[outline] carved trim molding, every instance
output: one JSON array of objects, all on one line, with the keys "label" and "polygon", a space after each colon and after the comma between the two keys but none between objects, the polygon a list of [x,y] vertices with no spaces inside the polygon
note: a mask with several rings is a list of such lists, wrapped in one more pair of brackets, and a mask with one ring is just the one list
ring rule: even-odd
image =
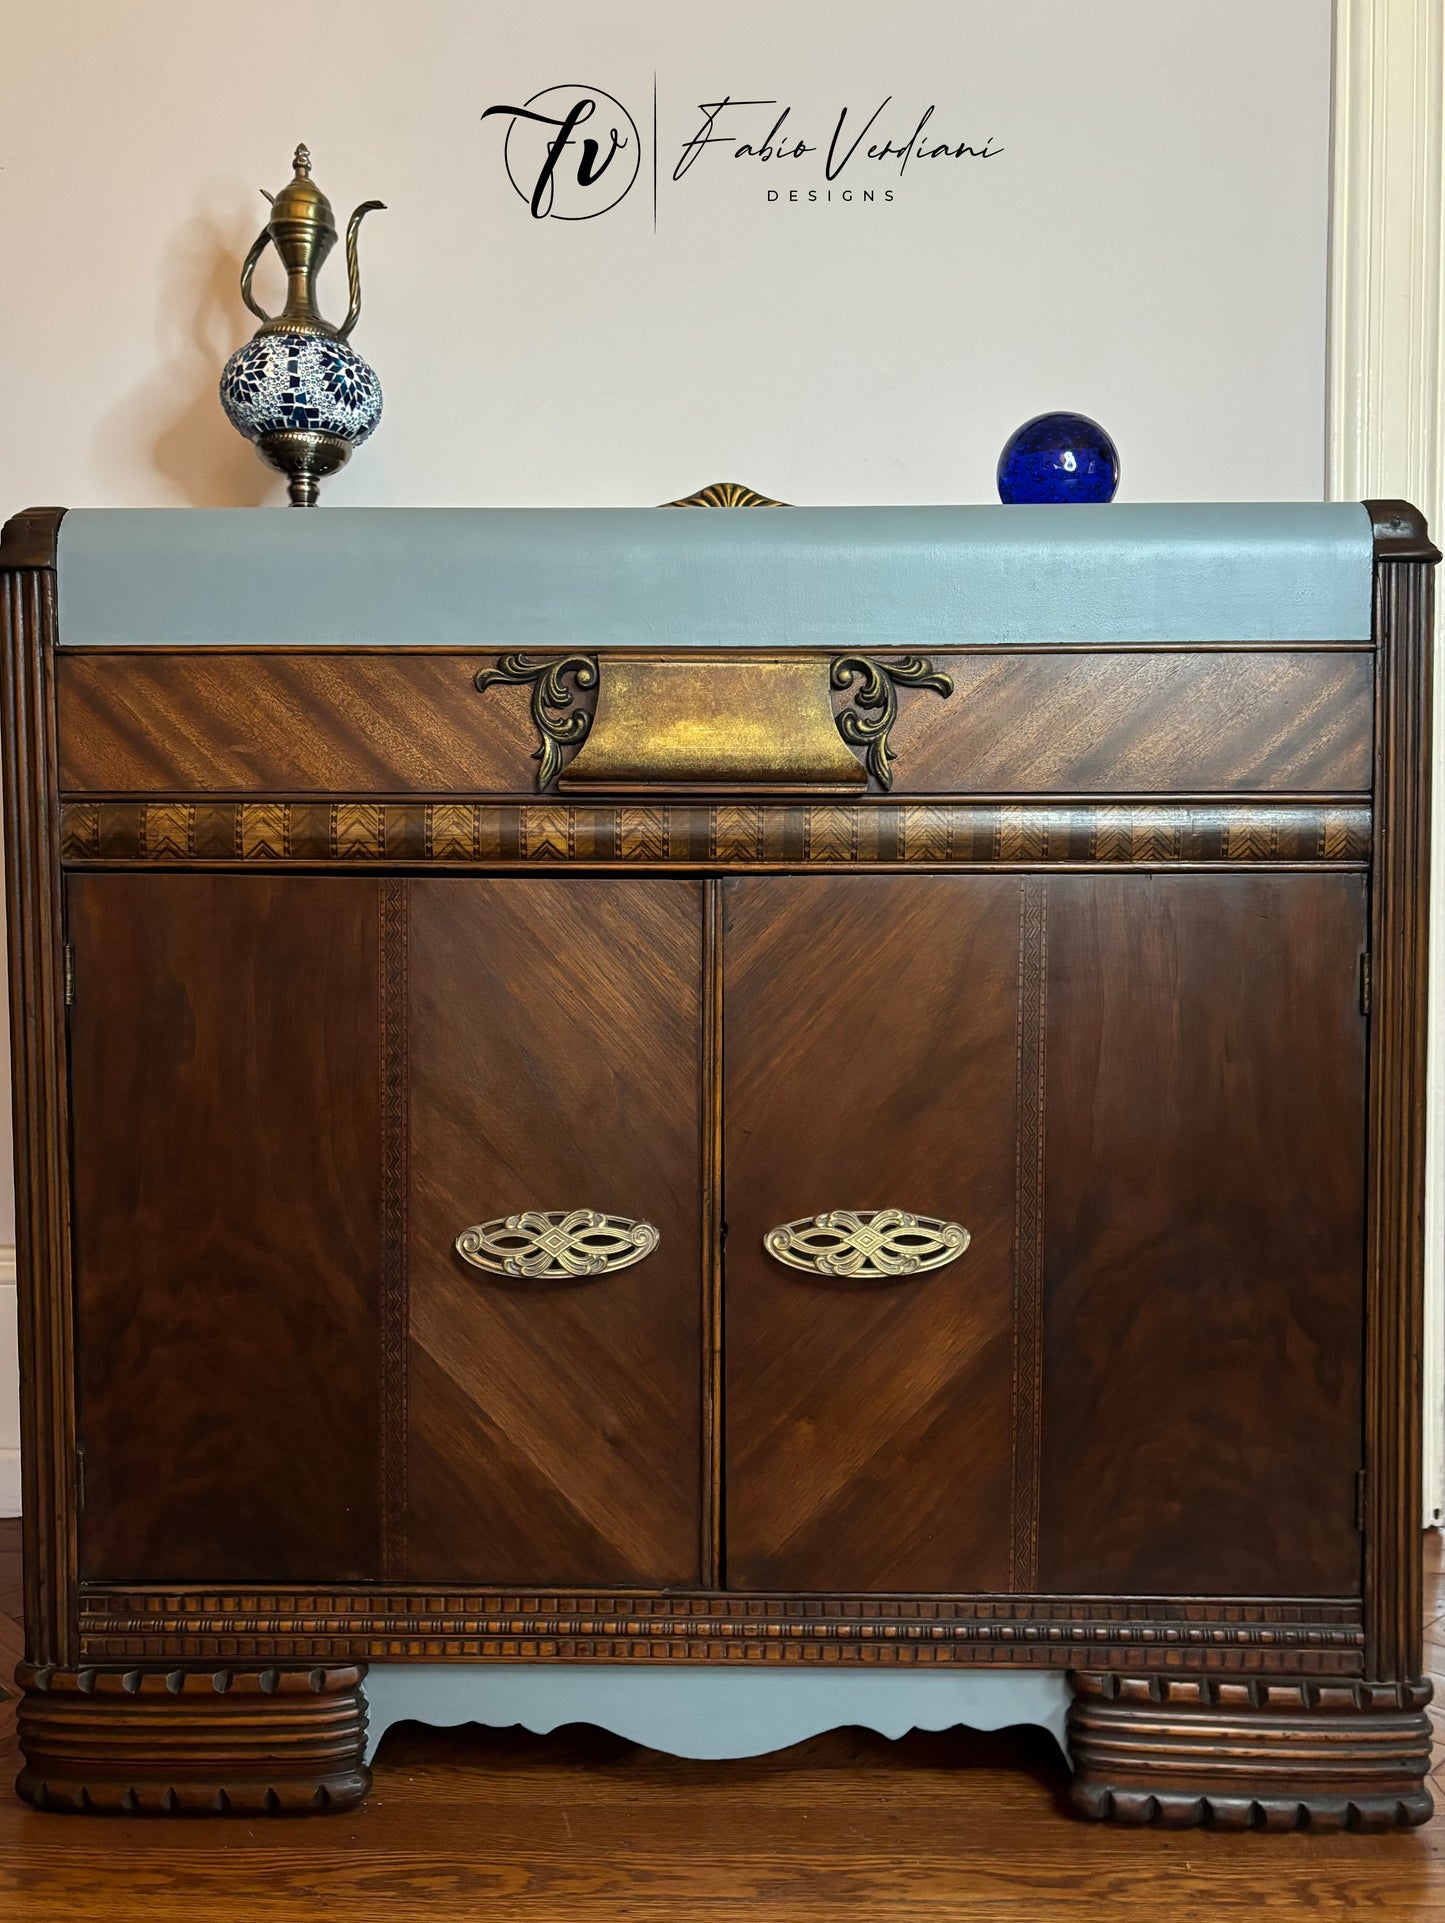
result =
[{"label": "carved trim molding", "polygon": [[439,865],[496,868],[515,864],[739,868],[782,865],[802,869],[914,863],[945,867],[1180,866],[1277,863],[1364,866],[1371,853],[1371,811],[1367,805],[1248,800],[1194,803],[859,801],[603,804],[555,801],[477,803],[294,799],[258,801],[70,801],[61,810],[62,859],[70,865]]},{"label": "carved trim molding", "polygon": [[1433,568],[1410,560],[1377,567],[1376,619],[1382,638],[1376,664],[1377,788],[1370,898],[1371,1000],[1367,1121],[1364,1571],[1370,1674],[1389,1680],[1415,1676],[1421,1668],[1421,1582],[1423,1286],[1429,1239],[1426,1145],[1428,935],[1424,914],[1428,885]]},{"label": "carved trim molding", "polygon": [[1183,1662],[1228,1672],[1285,1671],[1348,1677],[1362,1673],[1360,1605],[1351,1602],[1137,1599],[1119,1602],[1007,1596],[949,1599],[873,1595],[808,1599],[745,1595],[532,1594],[412,1590],[167,1592],[87,1586],[82,1598],[81,1631],[86,1658],[98,1661],[244,1659],[254,1655],[288,1661],[433,1658],[520,1661],[538,1658],[723,1663],[972,1664],[1087,1669],[1126,1662],[1131,1669],[1179,1668]]},{"label": "carved trim molding", "polygon": [[1204,1675],[1135,1678],[1115,1672],[1083,1673],[1073,1678],[1077,1699],[1114,1703],[1202,1709],[1300,1711],[1323,1708],[1356,1713],[1424,1709],[1432,1698],[1432,1686],[1427,1679],[1397,1684],[1357,1680],[1326,1683],[1306,1678],[1282,1683],[1266,1676],[1237,1681]]},{"label": "carved trim molding", "polygon": [[409,1316],[408,1216],[409,1208],[409,1066],[408,1018],[409,883],[403,878],[389,878],[381,885],[379,907],[380,1042],[379,1059],[383,1155],[381,1197],[383,1267],[380,1306],[381,1360],[381,1525],[383,1574],[388,1581],[400,1577],[406,1569],[408,1486],[408,1362]]},{"label": "carved trim molding", "polygon": [[1199,1676],[1129,1676],[1077,1673],[1067,1741],[1075,1770],[1069,1797],[1080,1814],[1134,1824],[1287,1830],[1297,1827],[1379,1829],[1420,1824],[1433,1812],[1425,1782],[1433,1732],[1425,1711],[1431,1693],[1428,1683],[1288,1681],[1269,1676],[1235,1681]]},{"label": "carved trim molding", "polygon": [[1013,1588],[1027,1594],[1037,1581],[1043,1372],[1043,1253],[1045,1048],[1047,1027],[1047,882],[1028,876],[1019,883],[1017,1134],[1015,1157],[1015,1241],[1010,1392],[1011,1404],[1010,1554]]},{"label": "carved trim molding", "polygon": [[15,1787],[21,1798],[40,1808],[77,1811],[234,1814],[337,1811],[358,1805],[371,1781],[363,1762],[366,1720],[362,1668],[156,1669],[61,1668],[22,1662],[16,1673],[22,1692],[16,1727],[25,1762]]},{"label": "carved trim molding", "polygon": [[0,528],[0,570],[23,569],[55,569],[59,527],[67,509],[51,506],[25,509],[14,514]]},{"label": "carved trim molding", "polygon": [[[3,815],[10,893],[10,1001],[16,1128],[16,1258],[28,1285],[19,1325],[22,1434],[45,1440],[22,1453],[25,1617],[29,1653],[64,1663],[75,1658],[75,1586],[77,1558],[74,1341],[69,1192],[69,1098],[64,991],[62,882],[59,873],[62,812],[56,787],[57,721],[53,648],[57,616],[55,576],[39,558],[32,571],[7,573],[0,581],[0,645],[6,684],[0,723],[3,747]],[[60,511],[48,523],[53,536]]]}]

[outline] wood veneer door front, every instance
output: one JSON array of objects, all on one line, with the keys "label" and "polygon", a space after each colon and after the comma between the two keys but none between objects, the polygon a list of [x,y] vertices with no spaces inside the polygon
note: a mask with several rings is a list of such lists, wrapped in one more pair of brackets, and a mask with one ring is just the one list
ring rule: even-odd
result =
[{"label": "wood veneer door front", "polygon": [[[703,960],[702,884],[690,880],[428,878],[405,884],[410,1134],[408,1235],[410,1305],[405,1570],[416,1581],[549,1585],[695,1585],[701,1580],[702,1387],[701,1024]],[[552,1281],[479,1272],[456,1253],[455,1238],[466,1227],[521,1212],[590,1209],[652,1223],[660,1242],[643,1261],[611,1273]]]},{"label": "wood veneer door front", "polygon": [[[1012,1587],[1012,1538],[1029,1520],[1013,1514],[1012,1330],[1020,1181],[1031,1197],[1037,1170],[1019,1157],[1020,1096],[1031,1113],[1038,1097],[1021,1052],[1020,1009],[1029,957],[1030,886],[1014,877],[745,877],[724,883],[724,965],[726,1565],[729,1588],[767,1591],[973,1591]],[[871,1282],[809,1273],[781,1265],[762,1245],[769,1228],[824,1211],[891,1208],[962,1222],[973,1238],[963,1257],[937,1271]]]},{"label": "wood veneer door front", "polygon": [[[1358,1002],[1367,887],[1355,874],[1137,875],[751,878],[724,884],[726,1557],[729,1586],[757,1590],[1013,1591],[1066,1594],[1356,1596],[1362,1577],[1354,1478],[1362,1460],[1366,1027]],[[768,1228],[829,1209],[899,1207],[963,1222],[974,1238],[963,1258],[933,1273],[865,1284],[785,1269],[762,1246]]]},{"label": "wood veneer door front", "polygon": [[378,1576],[379,1207],[378,884],[367,879],[150,874],[77,876],[68,883],[68,930],[74,953],[75,999],[70,1013],[78,1409],[86,1498],[80,1521],[80,1571],[85,1578],[158,1582],[329,1582]]},{"label": "wood veneer door front", "polygon": [[1355,1516],[1355,1474],[1363,1459],[1366,1023],[1359,1002],[1360,959],[1367,942],[1367,883],[1352,874],[1143,875],[1052,878],[1048,884],[1045,1252],[1041,1584],[1051,1592],[1351,1596],[1361,1591],[1361,1543]]}]

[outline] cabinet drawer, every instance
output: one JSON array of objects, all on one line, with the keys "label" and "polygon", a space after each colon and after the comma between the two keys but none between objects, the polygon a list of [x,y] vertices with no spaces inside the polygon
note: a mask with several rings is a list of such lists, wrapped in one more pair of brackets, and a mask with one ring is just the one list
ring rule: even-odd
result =
[{"label": "cabinet drawer", "polygon": [[[951,696],[901,685],[890,735],[893,792],[903,794],[1363,792],[1370,786],[1373,656],[1369,648],[993,649],[934,654],[931,665],[954,684]],[[70,794],[528,794],[538,786],[541,737],[533,718],[533,690],[522,683],[475,687],[475,674],[497,657],[479,653],[160,649],[63,653],[58,661],[61,788]],[[574,699],[586,709],[597,693],[579,688]],[[852,697],[840,689],[832,699],[841,711]],[[608,656],[597,657],[605,684]]]}]

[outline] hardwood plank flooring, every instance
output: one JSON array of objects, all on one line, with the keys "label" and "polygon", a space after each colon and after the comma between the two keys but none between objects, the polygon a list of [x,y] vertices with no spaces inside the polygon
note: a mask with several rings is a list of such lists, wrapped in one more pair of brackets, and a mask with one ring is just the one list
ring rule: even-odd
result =
[{"label": "hardwood plank flooring", "polygon": [[[1134,1831],[1077,1822],[1065,1812],[1063,1761],[1041,1733],[913,1735],[896,1744],[858,1731],[833,1732],[776,1756],[727,1764],[693,1764],[658,1756],[599,1731],[576,1728],[542,1739],[511,1731],[394,1729],[383,1742],[369,1803],[347,1818],[240,1822],[71,1818],[28,1811],[7,1790],[17,1761],[9,1703],[0,1704],[0,1911],[7,1923],[433,1923],[833,1923],[1205,1923],[1203,1919],[1445,1918],[1445,1816],[1419,1831],[1382,1837]],[[18,1654],[18,1524],[0,1522],[0,1661]],[[1445,1696],[1445,1579],[1437,1534],[1426,1546],[1427,1654]],[[1434,1784],[1445,1802],[1445,1742],[1439,1746]],[[1431,1712],[1445,1739],[1445,1710]]]}]

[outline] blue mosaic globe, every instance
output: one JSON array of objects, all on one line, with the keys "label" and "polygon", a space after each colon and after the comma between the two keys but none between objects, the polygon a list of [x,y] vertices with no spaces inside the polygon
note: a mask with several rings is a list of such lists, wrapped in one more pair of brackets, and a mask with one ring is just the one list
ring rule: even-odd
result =
[{"label": "blue mosaic globe", "polygon": [[226,414],[238,431],[254,443],[268,434],[306,430],[338,436],[355,448],[371,436],[382,415],[382,390],[374,370],[349,345],[335,337],[289,332],[260,333],[230,356],[220,378],[220,398]]},{"label": "blue mosaic globe", "polygon": [[998,462],[997,487],[1003,503],[1107,503],[1113,499],[1119,483],[1119,454],[1111,437],[1098,423],[1078,413],[1063,411],[1040,414],[1019,427],[1005,444]]}]

